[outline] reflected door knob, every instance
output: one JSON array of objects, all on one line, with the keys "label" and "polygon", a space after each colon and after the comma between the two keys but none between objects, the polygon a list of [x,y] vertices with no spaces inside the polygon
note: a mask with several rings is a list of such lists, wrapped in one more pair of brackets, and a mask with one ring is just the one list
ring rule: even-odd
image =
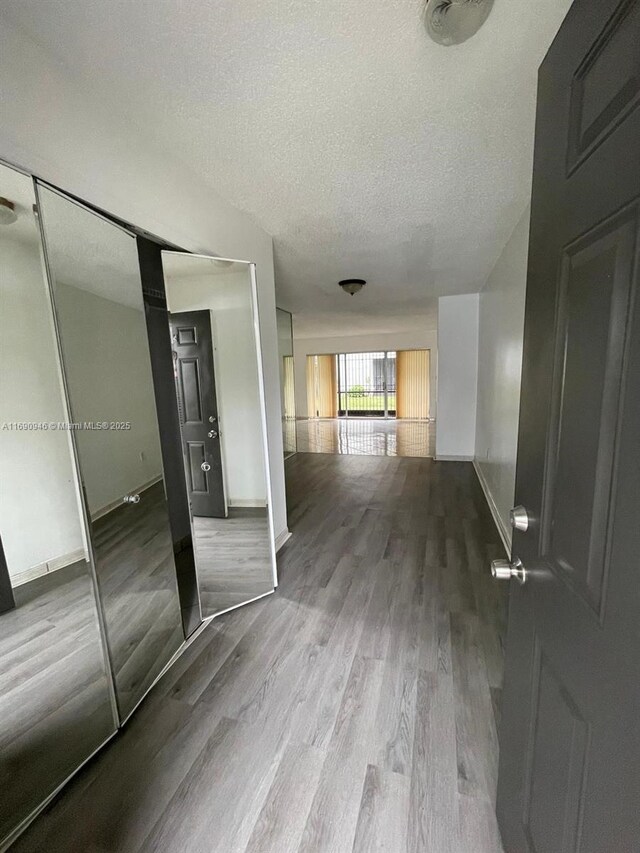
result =
[{"label": "reflected door knob", "polygon": [[211,465],[207,462],[203,462],[200,467],[202,471],[207,472],[211,469]]},{"label": "reflected door knob", "polygon": [[512,577],[517,579],[520,584],[525,584],[527,577],[527,571],[519,558],[515,558],[512,563],[505,559],[499,559],[491,561],[491,569],[492,577],[497,580],[510,580]]},{"label": "reflected door knob", "polygon": [[212,439],[214,439],[218,437],[218,433],[214,430],[210,430],[208,433],[208,437]]},{"label": "reflected door knob", "polygon": [[528,530],[529,524],[529,516],[525,506],[518,505],[510,510],[510,523],[513,529],[525,532]]},{"label": "reflected door knob", "polygon": [[140,494],[130,494],[123,497],[123,502],[125,503],[136,504],[140,502]]}]

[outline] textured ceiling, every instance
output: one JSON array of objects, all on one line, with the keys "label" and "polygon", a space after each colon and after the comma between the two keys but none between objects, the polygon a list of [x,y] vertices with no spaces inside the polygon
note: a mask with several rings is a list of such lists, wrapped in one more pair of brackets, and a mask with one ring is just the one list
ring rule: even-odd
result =
[{"label": "textured ceiling", "polygon": [[[437,295],[480,290],[524,207],[529,193],[537,68],[569,6],[569,0],[497,0],[488,21],[476,36],[458,47],[442,48],[429,40],[422,26],[420,0],[273,0],[214,0],[47,0],[3,0],[4,12],[82,77],[84,87],[134,119],[144,134],[149,134],[184,161],[231,202],[250,213],[274,238],[278,303],[296,314],[297,334],[385,331],[432,323]],[[338,289],[337,280],[347,277],[365,277],[369,285],[353,299]]]},{"label": "textured ceiling", "polygon": [[[48,247],[48,258],[55,281],[81,289],[115,302],[142,310],[142,299],[135,241],[119,229],[107,224],[101,219],[45,188],[41,188],[40,195]],[[0,163],[0,194],[14,202],[18,217],[16,222],[7,226],[0,226],[0,249],[13,240],[27,246],[38,266],[41,261],[39,228],[32,210],[35,199],[32,179]],[[43,271],[43,289],[45,284]]]}]

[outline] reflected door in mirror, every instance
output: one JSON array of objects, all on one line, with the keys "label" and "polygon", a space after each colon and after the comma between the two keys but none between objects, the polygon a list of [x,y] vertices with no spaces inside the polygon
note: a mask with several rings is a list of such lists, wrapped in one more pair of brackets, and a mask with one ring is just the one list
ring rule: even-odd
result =
[{"label": "reflected door in mirror", "polygon": [[222,468],[218,414],[210,317],[208,311],[195,311],[170,315],[171,337],[183,453],[189,501],[193,515],[203,517],[225,517],[227,513]]},{"label": "reflected door in mirror", "polygon": [[[187,485],[191,496],[191,519],[202,616],[211,616],[274,591],[274,555],[265,436],[264,404],[261,395],[261,371],[257,332],[257,315],[250,264],[180,253],[163,252],[163,265],[174,352]],[[201,459],[211,466],[206,480],[200,478]],[[215,422],[209,421],[209,413],[216,404]]]}]

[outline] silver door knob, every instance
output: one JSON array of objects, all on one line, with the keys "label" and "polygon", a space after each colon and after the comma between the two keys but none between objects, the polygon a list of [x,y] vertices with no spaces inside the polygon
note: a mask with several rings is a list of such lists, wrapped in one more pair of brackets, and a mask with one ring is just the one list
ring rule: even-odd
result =
[{"label": "silver door knob", "polygon": [[214,439],[218,437],[218,433],[214,430],[210,430],[208,433],[208,437],[212,439]]},{"label": "silver door knob", "polygon": [[491,569],[492,577],[497,580],[509,580],[513,577],[517,579],[520,584],[525,584],[527,577],[527,571],[519,558],[515,558],[512,563],[505,559],[499,559],[491,561]]},{"label": "silver door knob", "polygon": [[140,502],[140,494],[130,494],[123,497],[123,503],[136,504]]},{"label": "silver door knob", "polygon": [[529,524],[529,514],[524,506],[519,505],[510,509],[510,522],[513,529],[525,532],[528,530]]},{"label": "silver door knob", "polygon": [[207,472],[211,469],[211,465],[207,462],[203,462],[200,467],[202,471]]}]

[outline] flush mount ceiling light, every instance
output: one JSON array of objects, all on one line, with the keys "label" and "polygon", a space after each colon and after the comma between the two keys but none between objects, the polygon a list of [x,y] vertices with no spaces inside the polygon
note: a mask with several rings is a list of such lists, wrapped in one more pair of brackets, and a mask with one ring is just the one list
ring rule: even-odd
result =
[{"label": "flush mount ceiling light", "polygon": [[434,41],[445,46],[460,44],[470,38],[478,31],[489,15],[493,4],[493,0],[427,0],[424,9],[424,19],[427,32]]},{"label": "flush mount ceiling light", "polygon": [[339,281],[339,286],[346,292],[352,296],[356,293],[359,292],[366,283],[366,281],[361,279],[347,279]]},{"label": "flush mount ceiling light", "polygon": [[17,221],[17,216],[14,203],[4,197],[0,197],[0,225],[9,225]]}]

